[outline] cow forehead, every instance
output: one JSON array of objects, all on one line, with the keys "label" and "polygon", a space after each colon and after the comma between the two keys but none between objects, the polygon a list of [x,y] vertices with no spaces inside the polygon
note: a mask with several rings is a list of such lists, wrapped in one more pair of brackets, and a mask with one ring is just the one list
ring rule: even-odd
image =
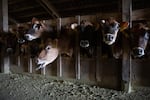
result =
[{"label": "cow forehead", "polygon": [[110,31],[111,32],[119,29],[119,23],[113,23],[109,24],[105,24],[103,28],[104,31]]}]

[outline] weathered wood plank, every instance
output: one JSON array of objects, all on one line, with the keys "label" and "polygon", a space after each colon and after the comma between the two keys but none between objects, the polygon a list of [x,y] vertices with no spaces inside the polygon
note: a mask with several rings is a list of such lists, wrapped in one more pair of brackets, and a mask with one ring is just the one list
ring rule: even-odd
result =
[{"label": "weathered wood plank", "polygon": [[[130,64],[131,62],[129,45],[130,44],[128,40],[125,38],[123,38],[123,45],[122,43],[123,47],[123,52],[122,67],[122,81],[123,89],[126,91],[131,92],[131,75],[132,77],[130,70],[131,70],[131,66]],[[122,21],[126,21],[129,22],[130,25],[128,26],[132,27],[132,0],[122,0]]]}]

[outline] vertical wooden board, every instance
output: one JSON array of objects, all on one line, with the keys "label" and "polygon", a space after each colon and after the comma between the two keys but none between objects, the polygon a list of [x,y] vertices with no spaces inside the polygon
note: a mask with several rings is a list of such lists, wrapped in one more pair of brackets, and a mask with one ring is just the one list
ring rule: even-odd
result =
[{"label": "vertical wooden board", "polygon": [[134,85],[146,86],[150,86],[150,59],[136,59],[132,60],[132,73],[131,71],[132,75],[132,80]]},{"label": "vertical wooden board", "polygon": [[8,32],[8,0],[0,0],[0,30],[2,30],[6,32]]},{"label": "vertical wooden board", "polygon": [[0,51],[0,73],[2,73],[2,56]]},{"label": "vertical wooden board", "polygon": [[122,63],[121,60],[111,59],[102,59],[101,62],[102,68],[102,72],[101,70],[102,74],[102,80],[100,84],[103,88],[104,87],[116,89],[120,89],[121,87],[121,67]]},{"label": "vertical wooden board", "polygon": [[62,77],[67,78],[75,78],[76,77],[75,68],[75,62],[73,58],[67,57],[62,57]]},{"label": "vertical wooden board", "polygon": [[46,66],[46,75],[55,76],[57,76],[57,58],[55,61],[50,64]]},{"label": "vertical wooden board", "polygon": [[96,63],[95,59],[91,58],[81,58],[81,80],[90,81],[96,81],[96,77],[95,72],[96,72],[95,67],[96,69]]},{"label": "vertical wooden board", "polygon": [[[10,55],[10,69],[11,73],[23,73],[24,72],[22,64],[21,66],[19,66],[17,64],[18,57],[15,56],[17,55]],[[21,60],[20,59],[20,61],[21,61]]]}]

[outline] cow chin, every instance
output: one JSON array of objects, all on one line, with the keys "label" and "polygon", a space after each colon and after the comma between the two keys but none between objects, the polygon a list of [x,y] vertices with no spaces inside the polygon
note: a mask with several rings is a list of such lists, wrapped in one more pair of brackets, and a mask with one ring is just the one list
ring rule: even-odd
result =
[{"label": "cow chin", "polygon": [[144,49],[141,47],[135,47],[134,49],[133,47],[132,53],[135,58],[139,58],[145,55]]},{"label": "cow chin", "polygon": [[115,41],[103,41],[108,45],[112,45]]}]

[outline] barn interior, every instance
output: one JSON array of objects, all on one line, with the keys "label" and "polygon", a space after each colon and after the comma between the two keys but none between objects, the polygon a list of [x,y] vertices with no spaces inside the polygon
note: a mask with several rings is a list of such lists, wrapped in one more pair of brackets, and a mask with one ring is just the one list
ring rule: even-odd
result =
[{"label": "barn interior", "polygon": [[[52,63],[47,65],[44,69],[36,70],[37,64],[36,59],[29,56],[31,55],[26,55],[8,54],[4,52],[6,51],[1,50],[0,65],[1,63],[0,73],[9,74],[22,74],[24,73],[34,75],[48,76],[66,80],[70,79],[74,81],[81,82],[81,83],[95,85],[102,88],[106,88],[111,89],[124,91],[129,93],[134,90],[135,87],[150,87],[150,67],[149,69],[150,61],[150,56],[136,59],[132,58],[129,45],[130,43],[128,39],[122,39],[122,43],[123,51],[122,57],[118,59],[106,57],[103,57],[101,44],[98,44],[95,51],[96,55],[91,57],[83,56],[81,55],[80,48],[78,44],[79,37],[77,37],[75,44],[74,52],[75,52],[73,57],[71,57],[60,55]],[[80,25],[82,20],[85,20],[94,23],[101,21],[99,20],[104,20],[110,17],[114,18],[120,23],[125,21],[129,23],[129,28],[131,28],[137,23],[142,22],[146,22],[148,27],[150,27],[150,8],[148,0],[1,0],[0,3],[1,7],[0,12],[0,33],[5,34],[11,29],[15,28],[20,25],[25,26],[32,23],[32,18],[36,17],[36,18],[49,25],[56,27],[58,34],[63,26],[69,25],[73,23]],[[0,37],[0,42],[3,41],[2,37]],[[42,100],[47,100],[46,98]]]}]

